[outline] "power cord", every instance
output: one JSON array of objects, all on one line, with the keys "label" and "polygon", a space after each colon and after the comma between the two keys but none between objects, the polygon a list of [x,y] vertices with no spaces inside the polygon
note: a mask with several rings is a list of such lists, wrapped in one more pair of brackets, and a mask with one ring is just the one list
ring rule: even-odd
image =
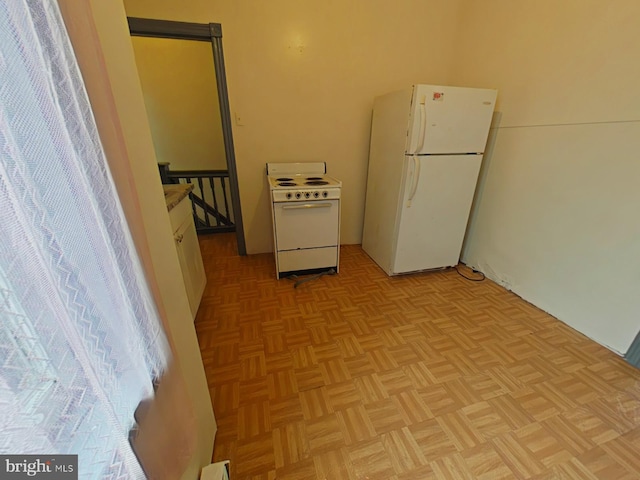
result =
[{"label": "power cord", "polygon": [[294,287],[295,289],[300,285],[307,282],[318,279],[325,275],[336,275],[336,270],[332,268],[326,271],[318,273],[306,278],[302,279],[298,279],[297,275],[292,275],[286,278],[295,280]]},{"label": "power cord", "polygon": [[468,276],[464,274],[459,270],[458,266],[453,267],[459,275],[468,280],[474,282],[481,282],[485,280],[485,275],[481,272],[469,267],[465,268],[470,268],[473,273],[475,274],[479,274],[482,276],[474,278]]}]

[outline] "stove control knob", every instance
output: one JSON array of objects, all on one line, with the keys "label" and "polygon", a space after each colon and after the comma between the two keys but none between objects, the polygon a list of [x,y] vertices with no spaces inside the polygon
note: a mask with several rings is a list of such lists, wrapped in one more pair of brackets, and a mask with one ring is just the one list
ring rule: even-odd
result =
[{"label": "stove control knob", "polygon": [[309,198],[310,197],[310,193],[309,192],[305,192],[305,198]]},{"label": "stove control knob", "polygon": [[326,198],[328,196],[328,192],[327,191],[323,191],[322,194],[322,196]]},{"label": "stove control knob", "polygon": [[296,192],[295,197],[297,198],[295,199],[299,199],[301,198],[301,194],[300,192]]},{"label": "stove control knob", "polygon": [[292,197],[292,195],[289,191],[286,195],[286,196],[287,199],[291,199]]},{"label": "stove control knob", "polygon": [[317,191],[313,193],[314,198],[318,198],[319,196],[319,191],[318,193]]}]

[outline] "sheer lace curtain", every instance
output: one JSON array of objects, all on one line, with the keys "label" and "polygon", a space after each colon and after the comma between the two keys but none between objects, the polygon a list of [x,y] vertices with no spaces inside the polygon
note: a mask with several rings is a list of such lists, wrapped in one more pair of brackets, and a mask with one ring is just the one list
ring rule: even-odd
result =
[{"label": "sheer lace curtain", "polygon": [[134,413],[140,402],[153,396],[153,382],[166,370],[169,349],[149,292],[107,167],[83,83],[55,1],[51,0],[13,0],[0,3],[0,452],[22,454],[78,453],[80,478],[141,478],[145,477],[128,440],[129,431],[134,425]]}]

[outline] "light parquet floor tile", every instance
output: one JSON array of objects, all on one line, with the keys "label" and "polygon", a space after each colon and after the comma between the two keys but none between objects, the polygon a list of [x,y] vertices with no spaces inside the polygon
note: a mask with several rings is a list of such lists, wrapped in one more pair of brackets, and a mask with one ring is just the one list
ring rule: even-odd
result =
[{"label": "light parquet floor tile", "polygon": [[464,450],[461,454],[473,478],[484,480],[505,480],[514,478],[514,472],[506,465],[490,443],[485,443],[473,448]]},{"label": "light parquet floor tile", "polygon": [[640,479],[640,372],[604,348],[492,282],[470,283],[451,270],[389,278],[356,246],[342,246],[340,273],[294,287],[290,280],[276,280],[272,255],[236,256],[233,233],[199,238],[208,281],[195,324],[218,427],[213,460],[231,459],[231,477],[238,480],[327,479],[344,480],[511,479]]}]

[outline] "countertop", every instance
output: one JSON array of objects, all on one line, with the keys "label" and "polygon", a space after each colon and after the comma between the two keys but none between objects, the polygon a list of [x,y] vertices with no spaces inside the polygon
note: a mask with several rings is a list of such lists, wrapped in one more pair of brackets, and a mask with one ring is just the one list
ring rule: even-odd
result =
[{"label": "countertop", "polygon": [[191,184],[164,184],[163,187],[167,210],[170,211],[176,206],[193,190],[194,186]]}]

